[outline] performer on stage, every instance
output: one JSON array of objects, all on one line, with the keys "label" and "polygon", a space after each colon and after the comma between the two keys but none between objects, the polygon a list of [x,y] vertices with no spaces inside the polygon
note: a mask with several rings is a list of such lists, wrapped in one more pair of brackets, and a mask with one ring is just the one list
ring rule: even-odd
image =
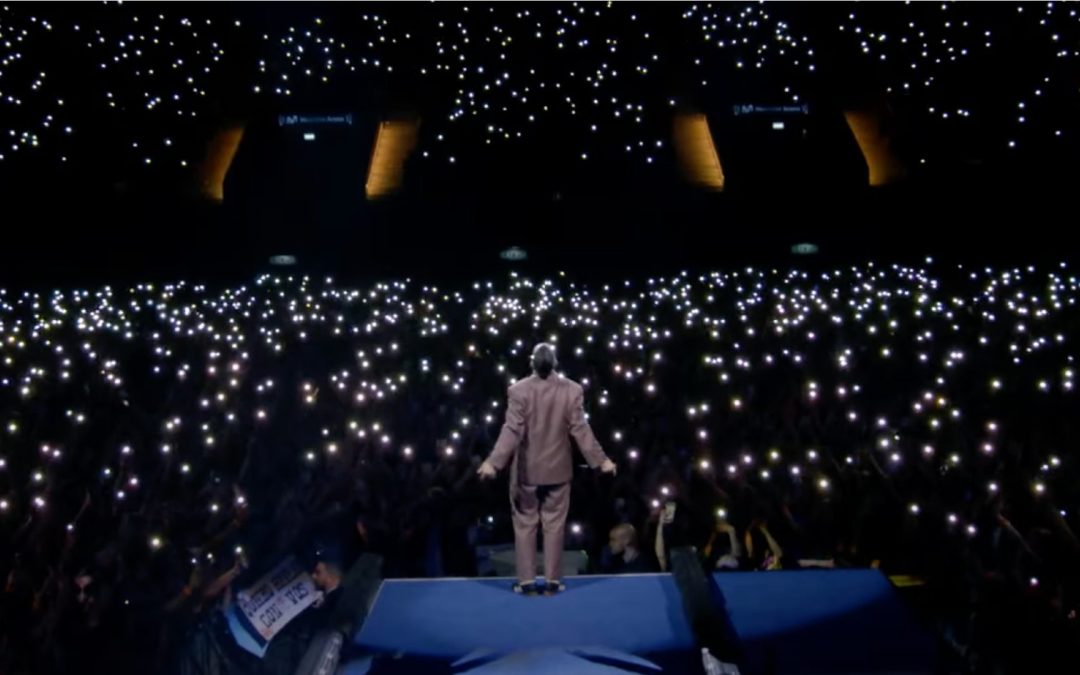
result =
[{"label": "performer on stage", "polygon": [[550,595],[565,589],[559,578],[564,542],[565,522],[569,511],[570,483],[572,476],[572,455],[570,439],[574,439],[590,467],[614,475],[617,467],[604,453],[585,418],[581,385],[555,372],[557,362],[553,345],[541,343],[534,348],[531,359],[533,374],[517,382],[509,388],[505,422],[492,452],[477,471],[481,479],[492,478],[511,461],[510,498],[515,536],[515,554],[518,581],[512,586],[516,593],[536,595],[536,537],[539,523],[543,524],[545,576],[545,592]]}]

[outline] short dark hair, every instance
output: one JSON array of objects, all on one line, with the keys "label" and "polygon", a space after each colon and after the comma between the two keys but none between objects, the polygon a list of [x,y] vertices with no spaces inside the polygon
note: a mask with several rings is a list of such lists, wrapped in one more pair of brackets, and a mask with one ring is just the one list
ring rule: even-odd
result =
[{"label": "short dark hair", "polygon": [[534,371],[542,378],[548,377],[558,364],[554,346],[547,343],[539,343],[534,347],[531,360]]},{"label": "short dark hair", "polygon": [[312,568],[320,562],[325,565],[328,570],[343,578],[346,565],[346,561],[343,551],[337,546],[333,544],[318,546],[314,552],[313,559],[314,557]]},{"label": "short dark hair", "polygon": [[322,563],[327,571],[337,577],[343,579],[345,574],[342,565],[339,561],[327,559],[318,559],[316,562],[316,568],[319,563]]}]

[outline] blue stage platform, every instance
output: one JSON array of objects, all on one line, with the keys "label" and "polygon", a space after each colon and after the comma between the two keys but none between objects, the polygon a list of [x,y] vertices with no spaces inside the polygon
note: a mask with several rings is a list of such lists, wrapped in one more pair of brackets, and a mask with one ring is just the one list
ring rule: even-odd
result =
[{"label": "blue stage platform", "polygon": [[934,639],[918,625],[885,576],[876,570],[813,570],[751,573],[715,573],[713,579],[720,595],[719,602],[735,632],[743,652],[742,672],[811,673],[924,673],[936,670],[936,648]]},{"label": "blue stage platform", "polygon": [[[561,673],[702,672],[701,660],[674,578],[665,574],[616,576],[587,576],[567,578],[567,592],[555,597],[521,597],[509,591],[510,578],[385,580],[354,643],[365,651],[386,655],[371,665],[356,661],[345,672]],[[713,602],[730,626],[742,673],[929,673],[935,669],[935,642],[913,620],[885,577],[876,570],[721,573],[713,575]]]}]

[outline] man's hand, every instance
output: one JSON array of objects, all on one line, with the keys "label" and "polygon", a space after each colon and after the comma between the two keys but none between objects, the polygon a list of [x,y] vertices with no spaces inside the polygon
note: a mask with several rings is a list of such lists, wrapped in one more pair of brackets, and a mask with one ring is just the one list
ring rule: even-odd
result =
[{"label": "man's hand", "polygon": [[482,480],[490,479],[496,477],[497,471],[493,465],[489,461],[485,460],[481,464],[476,473],[480,478]]},{"label": "man's hand", "polygon": [[602,464],[599,468],[602,473],[615,475],[617,472],[617,465],[608,457]]},{"label": "man's hand", "polygon": [[660,512],[660,519],[659,521],[661,525],[668,525],[673,524],[677,508],[674,502],[668,502]]}]

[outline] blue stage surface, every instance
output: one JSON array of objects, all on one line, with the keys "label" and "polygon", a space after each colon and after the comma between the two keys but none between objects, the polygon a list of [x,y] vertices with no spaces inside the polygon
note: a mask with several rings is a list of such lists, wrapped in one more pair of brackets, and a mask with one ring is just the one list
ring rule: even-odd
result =
[{"label": "blue stage surface", "polygon": [[[510,592],[511,579],[493,578],[409,580],[385,580],[354,643],[368,652],[398,655],[402,667],[411,660],[430,672],[567,672],[568,666],[577,672],[701,672],[700,655],[674,579],[666,574],[567,577],[567,592],[554,597],[522,597]],[[885,577],[875,570],[719,573],[712,576],[715,605],[728,622],[738,644],[742,673],[923,673],[935,670],[935,642],[917,626]],[[373,668],[371,672],[402,672],[385,668]],[[346,672],[365,672],[357,667]]]},{"label": "blue stage surface", "polygon": [[509,591],[513,579],[494,578],[449,580],[386,580],[378,593],[370,615],[356,639],[360,644],[385,651],[399,651],[433,657],[457,658],[477,648],[505,651],[550,647],[582,647],[601,646],[637,654],[690,649],[695,646],[690,627],[683,615],[680,596],[670,575],[649,575],[625,576],[587,576],[566,578],[567,592],[557,596],[522,597]]}]

